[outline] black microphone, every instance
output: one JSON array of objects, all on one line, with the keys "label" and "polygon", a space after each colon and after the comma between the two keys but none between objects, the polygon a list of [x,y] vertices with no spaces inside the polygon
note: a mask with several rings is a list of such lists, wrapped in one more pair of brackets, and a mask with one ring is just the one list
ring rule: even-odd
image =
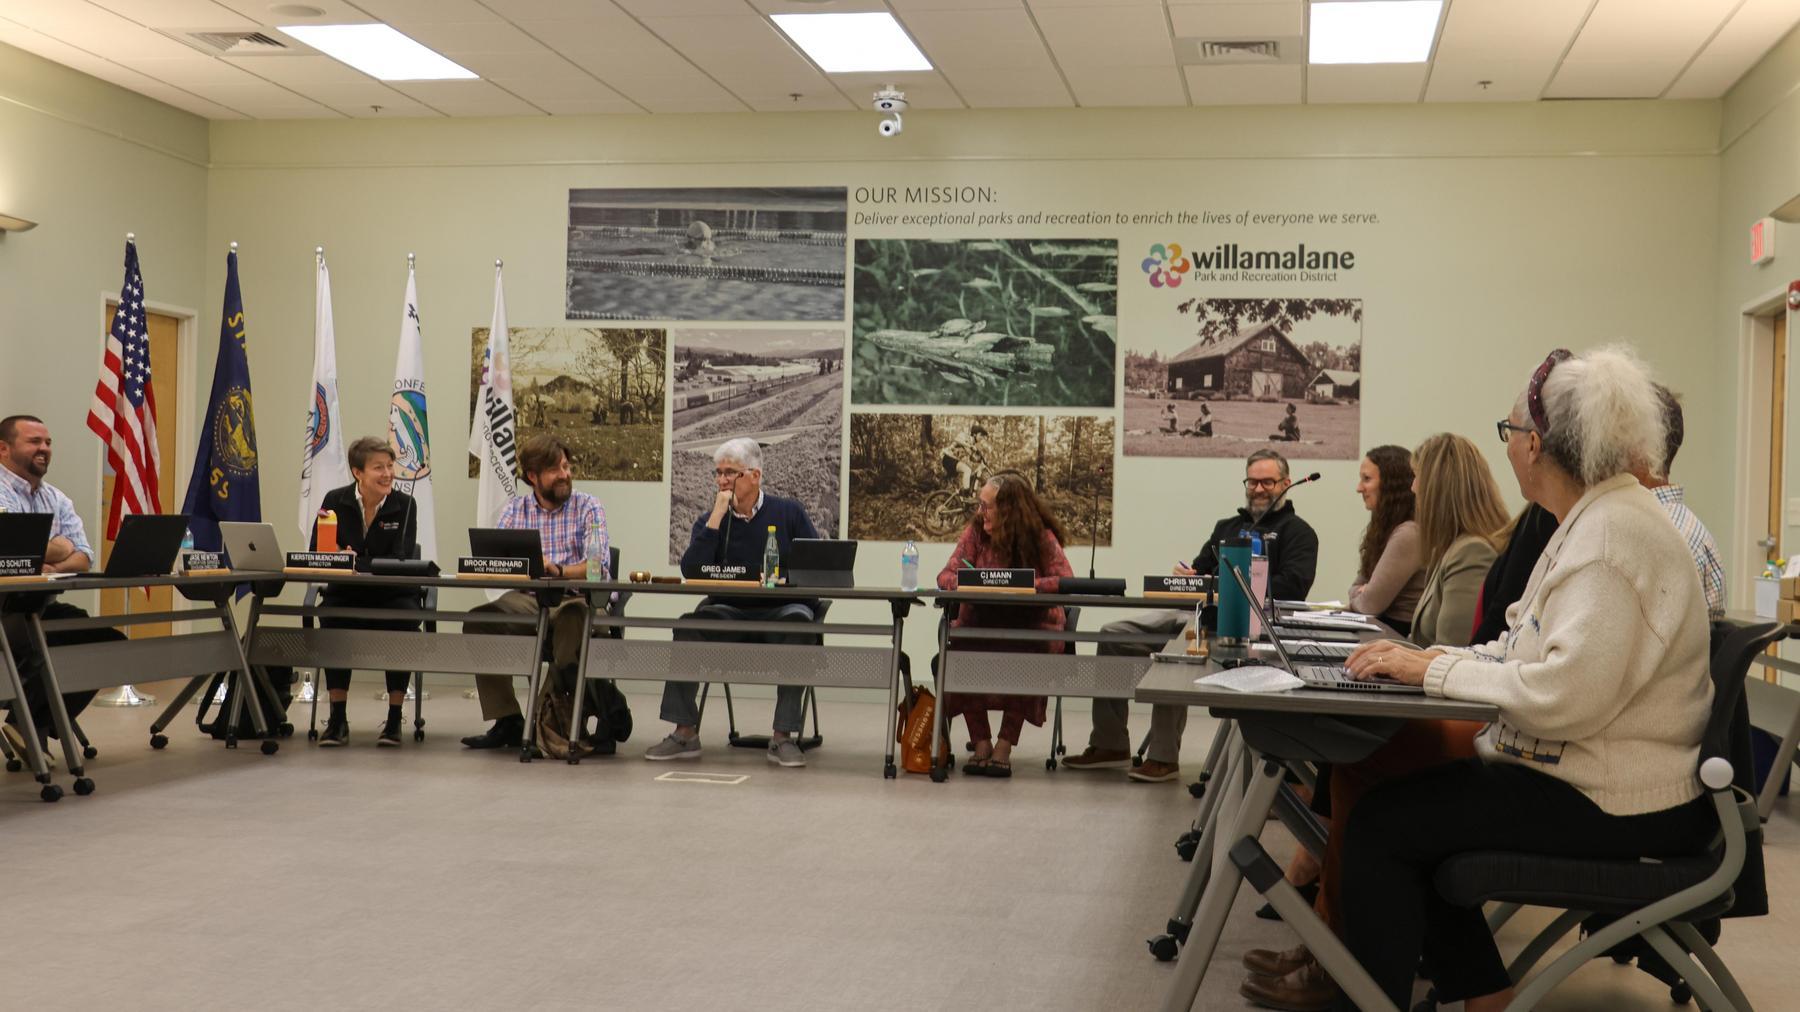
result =
[{"label": "black microphone", "polygon": [[1278,508],[1282,501],[1293,489],[1305,484],[1317,481],[1321,478],[1321,474],[1315,471],[1300,480],[1293,482],[1272,501],[1266,513],[1272,513]]},{"label": "black microphone", "polygon": [[728,507],[721,534],[720,547],[716,553],[715,565],[724,566],[728,545],[731,522],[735,513],[735,487],[737,478],[732,478],[731,485],[732,500]]}]

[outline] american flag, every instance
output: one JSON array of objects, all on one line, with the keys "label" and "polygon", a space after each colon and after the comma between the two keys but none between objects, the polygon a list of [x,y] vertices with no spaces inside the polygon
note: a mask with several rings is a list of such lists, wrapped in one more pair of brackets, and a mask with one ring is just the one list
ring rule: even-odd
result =
[{"label": "american flag", "polygon": [[159,490],[160,461],[156,433],[156,408],[151,382],[151,367],[142,278],[135,243],[127,239],[124,278],[87,424],[107,446],[107,465],[117,475],[106,527],[107,538],[116,538],[122,517],[128,513],[151,514],[161,513]]}]

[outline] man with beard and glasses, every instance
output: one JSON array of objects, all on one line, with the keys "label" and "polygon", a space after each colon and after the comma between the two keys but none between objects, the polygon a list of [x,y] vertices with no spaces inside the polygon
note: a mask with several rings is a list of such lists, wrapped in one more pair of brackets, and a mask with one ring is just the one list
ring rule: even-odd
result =
[{"label": "man with beard and glasses", "polygon": [[[45,480],[52,456],[52,439],[45,423],[32,415],[14,415],[0,419],[0,512],[51,514],[51,538],[45,550],[44,573],[85,573],[91,568],[94,553],[86,537],[83,523],[69,497]],[[44,660],[31,645],[21,614],[6,615],[6,632],[13,649],[36,728],[45,736],[55,731],[41,683]],[[52,631],[45,636],[50,646],[126,639],[117,628]],[[86,617],[86,611],[61,601],[52,601],[41,611],[45,620]],[[65,693],[63,698],[71,721],[77,717],[96,694],[92,691]],[[17,713],[9,713],[5,732],[16,746],[23,740],[16,738]]]},{"label": "man with beard and glasses", "polygon": [[[1316,573],[1318,539],[1314,530],[1297,515],[1284,494],[1290,485],[1288,461],[1274,450],[1257,450],[1246,459],[1245,506],[1216,524],[1207,544],[1248,542],[1253,533],[1260,538],[1269,560],[1269,592],[1274,599],[1303,600],[1310,590]],[[1128,768],[1131,757],[1127,700],[1094,699],[1093,726],[1088,747],[1081,754],[1062,761],[1071,770]],[[1187,706],[1159,705],[1153,707],[1151,731],[1145,761],[1127,775],[1138,782],[1168,782],[1180,778],[1178,761],[1181,739],[1188,717]],[[1190,610],[1154,613],[1104,625],[1103,632],[1156,633],[1173,637],[1185,626]],[[1203,545],[1191,564],[1176,563],[1175,575],[1216,574],[1217,561],[1214,552]],[[1102,643],[1096,653],[1117,656],[1147,656],[1158,648],[1147,645]]]},{"label": "man with beard and glasses", "polygon": [[[539,530],[543,554],[543,573],[549,579],[587,579],[587,558],[609,558],[605,510],[595,497],[572,489],[571,460],[567,446],[552,435],[540,434],[525,440],[518,455],[520,470],[532,493],[512,499],[503,511],[497,525],[502,528]],[[523,740],[524,719],[509,675],[477,675],[476,680],[483,718],[494,722],[486,732],[461,739],[463,745],[474,750],[519,746]],[[573,593],[557,605],[552,617],[552,660],[558,677],[571,682],[583,642],[586,622],[585,603]],[[535,616],[540,608],[535,593],[509,590],[500,599],[472,610]],[[473,621],[464,623],[464,632],[531,634],[531,627],[520,625],[485,625]],[[591,554],[586,540],[591,523],[597,523],[601,544]],[[599,579],[609,579],[612,574],[598,574]]]}]

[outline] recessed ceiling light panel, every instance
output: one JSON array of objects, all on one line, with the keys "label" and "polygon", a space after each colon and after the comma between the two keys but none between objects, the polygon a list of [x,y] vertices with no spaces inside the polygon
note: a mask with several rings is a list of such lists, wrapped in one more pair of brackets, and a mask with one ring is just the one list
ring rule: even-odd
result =
[{"label": "recessed ceiling light panel", "polygon": [[890,13],[800,13],[770,15],[776,25],[816,63],[826,72],[837,73],[931,70],[930,63]]},{"label": "recessed ceiling light panel", "polygon": [[278,26],[278,30],[329,56],[381,80],[394,81],[476,79],[477,75],[385,24],[354,24],[350,25],[300,25]]},{"label": "recessed ceiling light panel", "polygon": [[1389,64],[1422,63],[1428,60],[1443,5],[1441,0],[1315,0],[1310,6],[1309,62],[1313,64]]}]

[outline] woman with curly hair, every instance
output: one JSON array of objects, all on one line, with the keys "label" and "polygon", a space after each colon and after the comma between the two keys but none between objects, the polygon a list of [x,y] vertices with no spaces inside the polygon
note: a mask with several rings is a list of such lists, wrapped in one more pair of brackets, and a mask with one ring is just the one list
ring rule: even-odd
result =
[{"label": "woman with curly hair", "polygon": [[1358,576],[1349,593],[1349,610],[1376,616],[1406,636],[1425,582],[1418,525],[1415,521],[1414,475],[1409,452],[1404,447],[1385,445],[1370,449],[1359,465],[1357,491],[1371,516],[1361,541]]},{"label": "woman with curly hair", "polygon": [[[1010,471],[992,475],[980,489],[976,514],[959,539],[937,580],[940,590],[954,590],[959,568],[1026,568],[1036,571],[1036,589],[1042,593],[1057,593],[1062,578],[1074,575],[1062,548],[1068,537],[1062,525],[1024,476]],[[975,752],[963,768],[966,775],[1010,777],[1010,754],[1026,721],[1041,727],[1046,716],[1046,696],[947,693],[944,702],[946,716],[963,715]],[[1061,607],[963,604],[951,622],[954,627],[1063,629],[1066,616]],[[1069,648],[1066,643],[1011,640],[976,641],[958,650],[1063,653]],[[997,740],[992,731],[987,711],[998,709],[1003,715]]]}]

